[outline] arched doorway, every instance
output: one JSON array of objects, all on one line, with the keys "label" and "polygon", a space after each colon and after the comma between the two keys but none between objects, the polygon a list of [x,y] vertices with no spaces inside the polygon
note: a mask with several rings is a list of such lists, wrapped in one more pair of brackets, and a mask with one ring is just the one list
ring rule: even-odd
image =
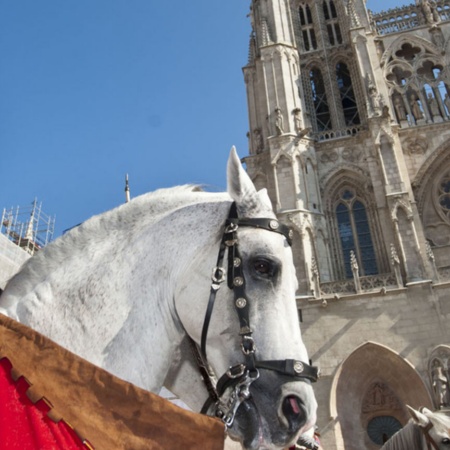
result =
[{"label": "arched doorway", "polygon": [[425,406],[432,409],[432,402],[426,385],[414,367],[406,360],[397,353],[385,346],[372,342],[367,342],[354,350],[340,366],[333,381],[331,396],[330,413],[335,418],[339,429],[337,434],[341,447],[347,450],[360,450],[364,449],[373,450],[380,448],[384,439],[406,423],[409,418],[405,405],[408,404],[414,407]]}]

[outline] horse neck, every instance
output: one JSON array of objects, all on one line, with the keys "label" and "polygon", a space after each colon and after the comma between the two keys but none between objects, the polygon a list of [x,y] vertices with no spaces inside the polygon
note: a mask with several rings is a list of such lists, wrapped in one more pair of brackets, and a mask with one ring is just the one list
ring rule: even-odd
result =
[{"label": "horse neck", "polygon": [[417,450],[426,449],[426,445],[424,439],[423,433],[419,427],[410,420],[401,430],[392,436],[382,448],[382,450],[404,450],[406,449],[411,450],[415,449]]},{"label": "horse neck", "polygon": [[[130,296],[133,300],[133,307],[129,313],[126,322],[107,349],[108,356],[104,363],[107,370],[125,372],[134,366],[134,371],[140,371],[141,380],[132,380],[140,385],[157,389],[163,385],[164,379],[172,361],[172,355],[185,335],[184,328],[179,320],[174,301],[186,280],[190,283],[196,283],[198,273],[204,278],[204,282],[199,283],[199,293],[204,287],[206,300],[210,282],[210,273],[219,247],[218,236],[223,221],[220,217],[226,214],[229,202],[222,204],[209,204],[206,209],[197,205],[189,206],[180,211],[168,216],[152,228],[152,236],[156,236],[150,243],[150,248],[139,245],[129,251],[135,260],[132,264],[133,280],[144,280],[144,283],[132,283]],[[147,367],[143,373],[136,365],[137,361],[132,353],[126,350],[131,346],[136,347],[134,351],[141,355],[138,365]],[[178,364],[184,364],[191,356],[184,353],[179,356]],[[140,329],[138,340],[130,334],[129,329]],[[149,302],[153,302],[156,307],[147,308]],[[168,225],[176,221],[176,229]],[[147,351],[150,344],[151,352]]]},{"label": "horse neck", "polygon": [[[109,370],[114,374],[147,389],[155,390],[161,386],[170,361],[171,353],[183,336],[182,326],[178,323],[173,303],[177,277],[188,265],[189,259],[201,239],[212,241],[220,218],[214,216],[221,207],[225,212],[227,202],[223,195],[211,195],[211,199],[203,197],[199,200],[192,194],[188,200],[180,199],[178,207],[166,211],[150,222],[129,218],[130,214],[99,216],[94,224],[108,222],[106,227],[94,226],[89,222],[53,244],[44,252],[31,260],[25,271],[14,280],[2,296],[2,304],[12,305],[13,317],[26,324],[91,362]],[[186,229],[197,230],[196,239],[188,234]],[[188,218],[183,211],[191,211]],[[120,226],[120,220],[127,222]]]}]

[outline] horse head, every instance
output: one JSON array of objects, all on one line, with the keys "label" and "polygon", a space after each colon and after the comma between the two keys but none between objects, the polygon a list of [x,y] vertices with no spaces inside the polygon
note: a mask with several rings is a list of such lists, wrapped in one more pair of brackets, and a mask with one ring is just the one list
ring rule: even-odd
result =
[{"label": "horse head", "polygon": [[420,429],[423,435],[423,450],[444,450],[450,448],[450,417],[442,413],[433,412],[423,406],[419,411],[407,406],[413,421]]},{"label": "horse head", "polygon": [[[242,167],[236,153],[233,149],[228,162],[228,192],[234,206],[227,205],[226,217],[221,217],[214,247],[219,255],[210,265],[213,275],[208,299],[203,287],[196,290],[186,287],[175,300],[177,313],[187,333],[195,342],[200,350],[203,361],[219,380],[211,400],[204,409],[221,418],[227,426],[230,435],[240,440],[246,449],[282,449],[295,442],[298,437],[314,425],[317,405],[310,382],[317,377],[316,370],[308,365],[308,356],[301,337],[295,298],[297,283],[290,242],[291,236],[287,227],[277,221],[266,190],[257,192],[251,180]],[[201,265],[199,261],[191,275],[191,286],[206,282],[194,277]],[[196,297],[196,305],[192,304],[191,296]]]}]

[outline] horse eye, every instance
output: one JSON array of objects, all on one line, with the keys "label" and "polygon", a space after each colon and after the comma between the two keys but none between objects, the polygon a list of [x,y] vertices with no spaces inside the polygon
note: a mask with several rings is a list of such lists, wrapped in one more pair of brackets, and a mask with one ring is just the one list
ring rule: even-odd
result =
[{"label": "horse eye", "polygon": [[450,439],[448,438],[443,438],[442,440],[442,444],[446,445],[450,445]]},{"label": "horse eye", "polygon": [[273,274],[273,268],[272,264],[268,261],[263,259],[259,259],[254,262],[254,268],[257,273],[262,275],[269,276]]}]

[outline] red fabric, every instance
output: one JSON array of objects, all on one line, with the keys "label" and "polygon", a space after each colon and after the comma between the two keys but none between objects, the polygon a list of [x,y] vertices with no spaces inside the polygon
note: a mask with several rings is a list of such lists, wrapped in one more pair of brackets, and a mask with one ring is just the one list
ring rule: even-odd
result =
[{"label": "red fabric", "polygon": [[0,363],[0,450],[76,450],[93,448],[84,444],[71,427],[63,420],[56,423],[47,416],[50,406],[43,400],[33,403],[27,396],[26,392],[30,385],[22,376],[15,382],[10,374],[12,366],[8,358],[1,358]]}]

